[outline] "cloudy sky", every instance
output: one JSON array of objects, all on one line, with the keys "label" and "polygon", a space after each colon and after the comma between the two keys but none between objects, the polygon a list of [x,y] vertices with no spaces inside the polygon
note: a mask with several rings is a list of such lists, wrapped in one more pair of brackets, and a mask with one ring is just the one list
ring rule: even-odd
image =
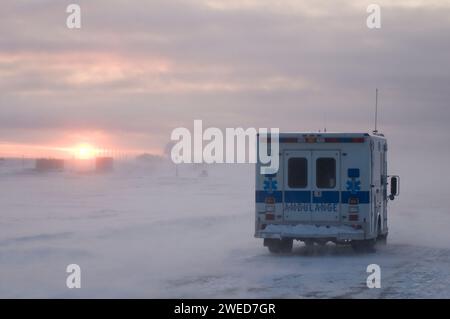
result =
[{"label": "cloudy sky", "polygon": [[[204,126],[229,127],[279,127],[281,131],[316,131],[326,126],[331,131],[368,131],[372,129],[375,88],[380,90],[380,129],[399,147],[410,148],[415,145],[403,146],[406,139],[448,146],[450,111],[450,0],[341,1],[295,0],[150,0],[146,1],[90,0],[32,0],[3,0],[0,5],[0,156],[37,153],[43,154],[81,142],[87,142],[102,148],[160,152],[169,140],[171,130],[181,126],[191,128],[195,119],[203,119]],[[74,31],[66,27],[66,6],[74,2],[81,6],[82,28]],[[371,2],[381,5],[382,29],[370,29],[366,27],[367,7]]]}]

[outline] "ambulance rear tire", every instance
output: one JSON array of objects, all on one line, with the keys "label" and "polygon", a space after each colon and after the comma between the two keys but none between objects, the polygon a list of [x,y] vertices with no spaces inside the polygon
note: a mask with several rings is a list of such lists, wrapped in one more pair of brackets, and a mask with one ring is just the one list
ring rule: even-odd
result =
[{"label": "ambulance rear tire", "polygon": [[284,253],[291,253],[293,248],[293,239],[283,239],[282,242],[282,248]]},{"label": "ambulance rear tire", "polygon": [[310,239],[306,239],[305,241],[304,239],[304,243],[306,247],[313,247],[314,245],[314,240]]},{"label": "ambulance rear tire", "polygon": [[377,244],[384,245],[382,246],[387,245],[387,240],[388,234],[380,234],[377,238]]},{"label": "ambulance rear tire", "polygon": [[284,238],[282,239],[274,239],[265,241],[264,245],[267,246],[270,252],[275,254],[282,253],[289,253],[292,251],[293,245],[293,239]]},{"label": "ambulance rear tire", "polygon": [[316,242],[318,246],[322,247],[326,246],[326,245],[328,241],[328,240],[319,239],[314,242]]}]

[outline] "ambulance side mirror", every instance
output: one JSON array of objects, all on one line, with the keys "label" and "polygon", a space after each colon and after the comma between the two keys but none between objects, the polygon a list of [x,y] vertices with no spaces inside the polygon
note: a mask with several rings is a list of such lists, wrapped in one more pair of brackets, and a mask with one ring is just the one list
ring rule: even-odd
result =
[{"label": "ambulance side mirror", "polygon": [[400,180],[398,176],[391,176],[390,181],[390,193],[389,198],[390,200],[394,200],[396,195],[397,197],[399,194],[399,184]]}]

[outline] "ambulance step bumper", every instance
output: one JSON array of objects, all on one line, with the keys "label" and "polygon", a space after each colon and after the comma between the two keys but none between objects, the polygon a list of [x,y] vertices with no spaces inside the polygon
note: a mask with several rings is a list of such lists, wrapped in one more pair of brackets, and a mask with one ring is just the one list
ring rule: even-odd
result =
[{"label": "ambulance step bumper", "polygon": [[339,241],[352,240],[361,240],[365,239],[364,231],[360,229],[355,229],[350,226],[344,225],[335,226],[302,224],[292,225],[277,225],[273,224],[268,226],[263,230],[258,231],[254,236],[258,238],[272,238],[279,239],[283,238],[306,239],[326,239]]}]

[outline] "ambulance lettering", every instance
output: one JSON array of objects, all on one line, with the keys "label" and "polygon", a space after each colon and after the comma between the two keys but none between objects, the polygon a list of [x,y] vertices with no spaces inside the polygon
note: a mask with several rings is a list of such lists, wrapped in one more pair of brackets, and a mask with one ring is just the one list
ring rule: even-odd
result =
[{"label": "ambulance lettering", "polygon": [[337,212],[338,210],[338,205],[334,203],[320,203],[316,204],[308,203],[286,203],[283,209],[287,212],[300,212],[298,213],[305,212],[309,213],[314,212]]}]

